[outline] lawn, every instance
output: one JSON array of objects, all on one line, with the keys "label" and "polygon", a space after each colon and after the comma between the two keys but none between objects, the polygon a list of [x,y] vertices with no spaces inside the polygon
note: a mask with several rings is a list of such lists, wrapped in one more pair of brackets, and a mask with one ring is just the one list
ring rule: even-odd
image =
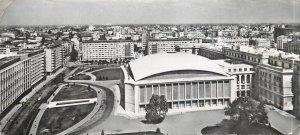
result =
[{"label": "lawn", "polygon": [[46,110],[43,115],[40,122],[38,127],[37,134],[49,135],[52,134],[57,134],[76,124],[77,123],[87,116],[93,109],[95,105],[96,104],[90,104],[86,105],[80,105],[64,107],[52,108]]},{"label": "lawn", "polygon": [[69,83],[70,87],[67,86],[67,85],[62,88],[59,92],[54,98],[52,101],[56,101],[69,100],[80,99],[93,98],[97,97],[97,95],[96,91],[91,88],[88,91],[88,86],[81,85],[77,85],[73,86],[73,83]]},{"label": "lawn", "polygon": [[94,72],[92,74],[96,76],[96,79],[97,81],[102,80],[121,80],[123,74],[121,70],[121,68],[113,68],[109,69],[105,69]]},{"label": "lawn", "polygon": [[[238,124],[235,122],[231,120],[225,120],[220,123],[222,124],[218,124],[214,126],[208,126],[202,129],[201,132],[203,135],[218,134],[255,134],[273,135],[282,135],[280,132],[268,126],[250,125],[246,127],[242,127]],[[238,131],[240,133],[237,133]],[[237,132],[235,132],[236,130]]]},{"label": "lawn", "polygon": [[88,75],[83,74],[80,74],[73,76],[68,79],[70,80],[89,80],[92,78]]}]

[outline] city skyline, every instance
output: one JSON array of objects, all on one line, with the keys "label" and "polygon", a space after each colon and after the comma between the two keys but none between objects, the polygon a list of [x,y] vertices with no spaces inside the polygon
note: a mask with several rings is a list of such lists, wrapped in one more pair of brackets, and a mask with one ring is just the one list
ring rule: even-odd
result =
[{"label": "city skyline", "polygon": [[86,1],[72,0],[64,0],[60,1],[56,0],[46,0],[42,1],[38,0],[28,0],[24,1],[18,0],[14,0],[7,8],[3,14],[0,24],[3,25],[72,25],[95,24],[105,25],[106,24],[179,24],[224,23],[300,23],[300,7],[300,0],[268,0],[264,1],[254,0],[249,1],[243,0],[226,0],[222,1],[216,0],[200,0],[202,1],[190,0],[187,2],[177,0],[173,1],[169,0],[161,0],[163,1],[151,0],[144,1],[138,0],[126,0],[121,2],[117,0],[105,1],[107,0],[90,0]]}]

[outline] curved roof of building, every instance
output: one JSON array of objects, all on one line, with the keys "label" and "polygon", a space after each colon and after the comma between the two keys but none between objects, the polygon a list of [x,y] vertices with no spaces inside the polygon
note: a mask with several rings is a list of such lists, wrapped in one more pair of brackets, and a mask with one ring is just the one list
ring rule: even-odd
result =
[{"label": "curved roof of building", "polygon": [[192,54],[182,53],[156,53],[158,54],[154,54],[146,56],[130,62],[129,65],[135,81],[137,81],[156,74],[163,73],[171,71],[188,70],[194,70],[212,72],[222,75],[226,75],[226,74],[222,68],[210,59],[200,56]]}]

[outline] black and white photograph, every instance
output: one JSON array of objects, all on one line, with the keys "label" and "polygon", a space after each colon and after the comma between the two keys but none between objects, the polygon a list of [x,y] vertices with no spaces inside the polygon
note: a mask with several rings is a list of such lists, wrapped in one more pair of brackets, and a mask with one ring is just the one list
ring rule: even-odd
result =
[{"label": "black and white photograph", "polygon": [[300,135],[300,0],[0,0],[0,135]]}]

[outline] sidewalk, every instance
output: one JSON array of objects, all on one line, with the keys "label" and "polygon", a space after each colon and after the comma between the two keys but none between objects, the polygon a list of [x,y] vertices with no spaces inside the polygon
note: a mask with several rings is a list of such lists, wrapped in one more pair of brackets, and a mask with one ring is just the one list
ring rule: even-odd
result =
[{"label": "sidewalk", "polygon": [[29,93],[23,98],[22,98],[20,102],[22,103],[25,102],[30,98],[39,90],[46,84],[53,79],[59,74],[63,72],[66,68],[67,67],[64,67],[62,68],[55,73],[55,74],[48,77],[47,78],[46,80],[42,82],[37,86]]},{"label": "sidewalk", "polygon": [[[20,100],[20,103],[24,103],[25,102],[29,99],[37,92],[46,84],[54,78],[59,74],[65,70],[66,68],[64,67],[59,70],[53,75],[52,75],[45,80],[39,84],[29,93]],[[18,110],[22,105],[23,104],[19,104],[15,106],[14,105],[13,109],[8,112],[5,117],[1,119],[0,131],[4,130],[3,129],[6,125],[9,120]]]},{"label": "sidewalk", "polygon": [[[34,121],[30,130],[30,133],[28,134],[32,135],[36,135],[38,127],[40,121],[42,116],[47,108],[44,106],[48,104],[43,104],[39,107],[40,109],[40,110],[35,119],[34,120]],[[60,85],[54,93],[56,93],[51,95],[51,96],[47,101],[47,102],[51,102],[55,96],[63,87],[67,85],[68,84],[62,84],[64,85]]]}]

